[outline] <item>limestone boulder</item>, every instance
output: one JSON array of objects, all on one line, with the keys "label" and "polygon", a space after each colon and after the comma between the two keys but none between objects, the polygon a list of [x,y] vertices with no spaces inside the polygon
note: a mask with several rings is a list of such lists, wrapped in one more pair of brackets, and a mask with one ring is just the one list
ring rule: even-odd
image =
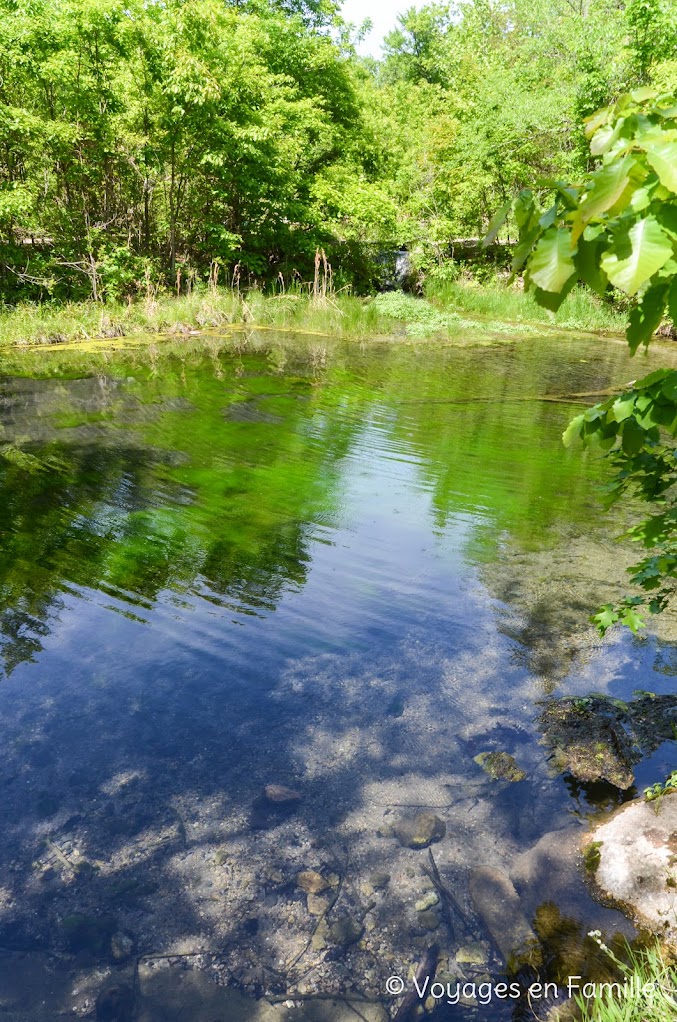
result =
[{"label": "limestone boulder", "polygon": [[677,934],[677,918],[674,907],[677,890],[677,792],[652,802],[640,800],[629,803],[587,835],[583,847],[584,853],[595,868],[591,870],[598,891],[633,917],[637,923],[651,930],[674,938]]}]

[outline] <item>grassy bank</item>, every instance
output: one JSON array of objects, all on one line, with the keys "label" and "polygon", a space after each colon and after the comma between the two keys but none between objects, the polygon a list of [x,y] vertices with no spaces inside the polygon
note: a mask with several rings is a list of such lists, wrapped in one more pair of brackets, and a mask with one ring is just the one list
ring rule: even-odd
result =
[{"label": "grassy bank", "polygon": [[316,298],[300,293],[266,295],[257,291],[240,294],[217,288],[204,289],[187,296],[154,296],[129,304],[23,305],[0,312],[0,345],[51,344],[90,339],[127,337],[142,334],[186,335],[203,329],[240,324],[358,339],[377,336],[461,338],[470,332],[498,339],[526,333],[531,335],[544,326],[587,331],[622,332],[624,316],[585,290],[576,291],[555,317],[536,305],[531,296],[499,282],[481,285],[470,281],[457,281],[432,289],[427,298],[418,298],[395,291],[364,299],[345,294]]}]

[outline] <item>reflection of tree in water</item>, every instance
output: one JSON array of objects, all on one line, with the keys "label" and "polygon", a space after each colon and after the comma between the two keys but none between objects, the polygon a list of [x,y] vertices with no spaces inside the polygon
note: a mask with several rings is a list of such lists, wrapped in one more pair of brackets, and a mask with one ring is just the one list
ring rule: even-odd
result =
[{"label": "reflection of tree in water", "polygon": [[[3,403],[7,424],[15,435],[23,428],[24,444],[40,466],[33,472],[6,460],[0,461],[0,653],[7,673],[39,653],[63,592],[82,587],[100,589],[133,604],[152,604],[163,591],[194,592],[247,614],[273,610],[286,588],[304,585],[310,560],[308,523],[315,509],[330,510],[335,464],[350,445],[355,426],[325,422],[322,437],[305,438],[303,424],[309,409],[300,401],[286,402],[284,418],[233,424],[223,413],[225,389],[206,364],[178,384],[170,368],[161,383],[146,381],[148,403],[124,401],[123,428],[114,430],[107,424],[120,402],[120,390],[95,384],[97,403],[83,402],[80,380],[71,403],[68,382],[61,386],[57,401],[53,386],[44,385],[45,407],[40,406],[41,383],[29,390],[21,380],[17,399]],[[174,390],[189,389],[191,402],[175,400]],[[40,442],[25,443],[32,430]],[[226,392],[226,400],[242,396]]]},{"label": "reflection of tree in water", "polygon": [[[585,620],[595,600],[590,586],[567,593],[559,586],[557,605],[552,600],[552,566],[548,552],[526,570],[505,571],[504,537],[532,550],[542,550],[563,522],[586,530],[599,466],[586,466],[559,443],[569,407],[523,399],[524,395],[602,386],[625,369],[615,348],[590,367],[577,357],[564,365],[558,344],[506,350],[445,349],[427,353],[423,368],[418,351],[382,346],[368,352],[330,350],[320,370],[306,354],[285,350],[283,373],[267,347],[208,359],[201,354],[163,358],[161,370],[121,355],[109,376],[93,370],[77,379],[15,380],[1,384],[0,410],[6,438],[37,457],[37,471],[0,460],[0,612],[4,614],[3,653],[8,667],[36,655],[58,592],[73,585],[102,589],[129,601],[154,602],[164,590],[191,591],[245,613],[274,609],[285,589],[305,584],[312,522],[330,520],[338,503],[343,460],[376,412],[378,433],[392,450],[413,454],[417,479],[431,494],[431,513],[437,535],[457,518],[473,517],[465,548],[469,560],[481,562],[489,590],[525,613],[525,621],[510,623],[530,668],[548,678],[562,678],[588,638]],[[550,587],[536,585],[539,574],[550,578]],[[509,589],[516,573],[521,592]]]}]

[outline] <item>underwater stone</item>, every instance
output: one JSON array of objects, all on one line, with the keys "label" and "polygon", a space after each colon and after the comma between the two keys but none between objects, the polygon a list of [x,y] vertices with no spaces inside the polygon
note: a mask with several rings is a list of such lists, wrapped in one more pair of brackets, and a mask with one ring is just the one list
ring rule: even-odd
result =
[{"label": "underwater stone", "polygon": [[319,873],[313,870],[301,871],[297,876],[297,886],[302,890],[309,894],[319,894],[329,889],[330,885],[328,881]]},{"label": "underwater stone", "polygon": [[526,773],[518,765],[514,758],[506,752],[496,751],[492,752],[483,752],[474,757],[474,761],[479,765],[495,780],[501,779],[511,782],[518,782],[526,779]]},{"label": "underwater stone", "polygon": [[478,942],[473,943],[460,947],[455,956],[455,961],[460,964],[466,964],[484,966],[487,964],[489,955],[483,945]]},{"label": "underwater stone", "polygon": [[294,790],[279,784],[272,783],[266,785],[264,789],[264,795],[266,800],[271,803],[278,805],[300,802],[302,798],[300,793]]},{"label": "underwater stone", "polygon": [[440,925],[441,920],[438,914],[431,910],[426,910],[417,912],[417,922],[419,928],[428,931],[435,931]]},{"label": "underwater stone", "polygon": [[329,928],[329,937],[334,944],[343,946],[347,946],[357,942],[361,938],[363,931],[362,925],[356,920],[350,917],[344,917],[335,921]]},{"label": "underwater stone", "polygon": [[118,931],[111,936],[111,953],[113,958],[117,961],[122,961],[130,957],[134,951],[135,941],[132,935],[125,931]]},{"label": "underwater stone", "polygon": [[563,916],[576,918],[585,932],[594,929],[609,931],[623,930],[630,939],[634,929],[614,911],[600,904],[598,900],[592,898],[581,868],[580,846],[582,834],[580,824],[546,833],[530,848],[513,859],[510,869],[510,877],[520,897],[523,910],[529,919],[533,919],[542,905],[545,891],[549,901],[559,908]]},{"label": "underwater stone", "polygon": [[438,894],[434,891],[430,891],[414,904],[417,912],[423,912],[438,904],[439,900]]},{"label": "underwater stone", "polygon": [[518,894],[509,878],[500,870],[487,866],[480,866],[473,871],[470,878],[469,887],[474,906],[492,939],[505,961],[522,962],[533,961],[533,950],[536,944],[536,936],[523,912]]},{"label": "underwater stone", "polygon": [[390,874],[383,872],[375,872],[370,875],[369,880],[374,889],[384,889],[390,882]]},{"label": "underwater stone", "polygon": [[[634,707],[629,704],[625,712],[612,702],[598,695],[579,698],[568,697],[550,701],[540,715],[539,724],[543,733],[542,742],[551,748],[553,765],[561,772],[568,771],[581,782],[607,781],[623,791],[631,786],[634,779],[632,767],[641,755],[633,745],[633,731],[636,745],[650,749],[651,743],[643,741],[647,727],[647,712],[643,702]],[[656,711],[655,730],[661,731]]]},{"label": "underwater stone", "polygon": [[423,849],[433,843],[441,840],[446,835],[446,825],[438,816],[429,812],[422,812],[411,818],[404,818],[398,821],[394,829],[395,835],[402,846],[414,849]]},{"label": "underwater stone", "polygon": [[307,896],[307,906],[309,914],[319,916],[325,914],[329,907],[330,902],[326,899],[314,894],[310,893]]}]

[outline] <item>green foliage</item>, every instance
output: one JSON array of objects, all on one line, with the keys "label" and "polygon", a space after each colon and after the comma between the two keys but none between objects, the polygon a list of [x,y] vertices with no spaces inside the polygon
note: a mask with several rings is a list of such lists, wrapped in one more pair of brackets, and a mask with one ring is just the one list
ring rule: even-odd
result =
[{"label": "green foliage", "polygon": [[[578,119],[626,88],[649,77],[668,83],[677,75],[668,0],[630,4],[627,14],[614,0],[591,0],[580,6],[556,0],[467,0],[459,9],[438,1],[403,13],[385,43],[383,61],[359,60],[353,47],[357,36],[341,21],[333,0],[46,0],[23,4],[0,0],[0,298],[8,302],[125,298],[154,285],[175,289],[207,276],[216,261],[223,275],[253,284],[312,279],[315,249],[326,249],[338,280],[367,290],[380,280],[374,251],[407,243],[423,273],[440,267],[453,252],[453,239],[483,235],[494,212],[537,175],[549,180],[581,176],[590,165]],[[568,267],[563,235],[545,238],[535,271],[549,308]],[[636,236],[627,235],[628,253],[608,268],[613,277],[636,282],[641,274],[631,259]],[[665,224],[648,221],[641,233],[659,254]],[[653,166],[669,174],[671,152],[654,145]],[[512,221],[494,226],[497,240],[514,239]],[[655,60],[647,66],[650,37]]]},{"label": "green foliage", "polygon": [[628,530],[629,538],[652,552],[628,569],[633,583],[649,596],[628,596],[616,607],[608,603],[592,618],[602,635],[615,623],[625,624],[635,633],[644,624],[637,607],[646,605],[653,614],[662,611],[674,595],[677,576],[677,503],[674,488],[677,481],[677,451],[667,438],[677,436],[677,370],[656,370],[623,393],[611,397],[574,418],[563,435],[566,446],[578,438],[586,442],[594,442],[607,452],[614,470],[612,482],[607,486],[607,502],[612,503],[627,495],[637,498],[656,509],[652,516]]},{"label": "green foliage", "polygon": [[646,801],[659,801],[667,794],[671,792],[677,791],[677,770],[670,773],[664,782],[658,782],[644,790],[644,794]]},{"label": "green foliage", "polygon": [[120,297],[143,287],[147,269],[174,287],[178,270],[184,283],[194,268],[205,272],[214,260],[257,276],[275,275],[281,266],[308,274],[316,247],[331,239],[390,237],[394,229],[393,205],[366,163],[372,152],[354,59],[330,39],[325,28],[335,6],[331,3],[229,5],[218,0],[174,0],[158,5],[136,0],[41,0],[26,6],[0,0],[0,262],[10,269],[0,281],[0,291],[12,298],[17,285],[25,297]]},{"label": "green foliage", "polygon": [[647,342],[660,324],[669,302],[674,306],[677,282],[677,107],[674,97],[645,88],[621,97],[612,107],[603,109],[588,119],[587,128],[592,156],[601,158],[599,166],[588,174],[581,185],[571,186],[561,182],[554,183],[552,205],[540,216],[531,191],[523,192],[514,209],[520,235],[513,267],[516,272],[524,266],[526,285],[535,287],[537,300],[548,307],[558,306],[567,294],[567,285],[579,278],[602,294],[610,284],[636,300],[631,312],[627,335],[632,350]]},{"label": "green foliage", "polygon": [[616,983],[607,982],[594,984],[592,996],[585,996],[585,987],[574,996],[581,1022],[669,1022],[674,1019],[677,1002],[675,995],[675,975],[674,964],[669,951],[663,949],[657,940],[643,947],[639,943],[614,950],[603,943],[600,931],[592,931],[589,935],[599,946],[617,971],[618,979]]},{"label": "green foliage", "polygon": [[[556,182],[549,212],[540,215],[531,192],[523,192],[513,211],[521,232],[513,268],[524,265],[525,282],[535,288],[536,300],[550,308],[559,305],[578,276],[599,292],[612,285],[634,299],[625,336],[633,354],[641,344],[647,345],[667,313],[677,322],[677,103],[674,96],[643,87],[590,117],[587,128],[592,154],[602,159],[578,187]],[[567,446],[577,438],[596,443],[608,453],[615,472],[607,491],[608,503],[630,494],[658,509],[651,517],[629,530],[628,536],[651,553],[629,569],[632,583],[649,595],[626,596],[618,605],[605,604],[592,618],[602,636],[614,624],[626,625],[634,634],[645,625],[639,608],[645,606],[652,612],[662,612],[674,594],[677,580],[677,452],[668,439],[677,435],[677,371],[665,369],[653,373],[573,419],[562,437]]]}]

